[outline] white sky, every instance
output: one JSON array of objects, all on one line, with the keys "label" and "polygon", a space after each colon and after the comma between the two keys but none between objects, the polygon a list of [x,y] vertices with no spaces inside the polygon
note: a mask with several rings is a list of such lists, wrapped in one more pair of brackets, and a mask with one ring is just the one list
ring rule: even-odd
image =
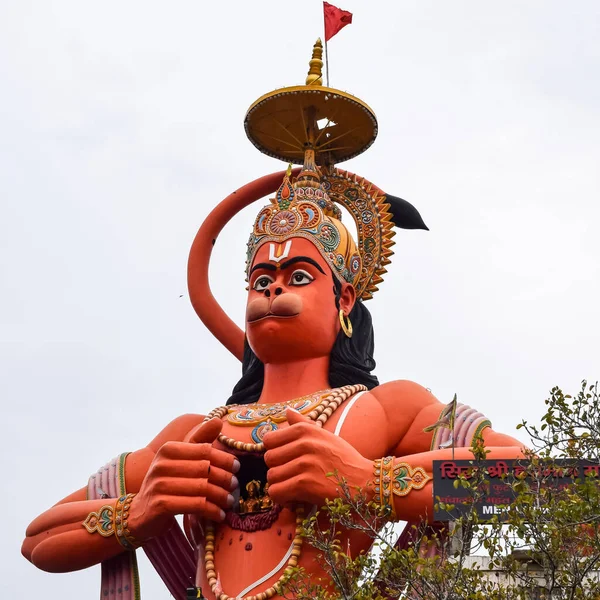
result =
[{"label": "white sky", "polygon": [[[19,547],[27,523],[52,503],[86,482],[89,474],[119,452],[144,446],[170,419],[185,412],[205,412],[225,401],[239,374],[239,364],[205,331],[188,302],[185,277],[188,249],[206,213],[229,192],[256,177],[282,168],[282,164],[258,153],[245,137],[242,123],[246,108],[264,91],[303,82],[313,41],[322,33],[321,1],[204,2],[200,0],[105,2],[1,0],[0,5],[0,241],[0,379],[4,436],[0,596],[4,597],[93,598],[98,593],[99,569],[68,575],[45,575],[20,558]],[[393,265],[380,291],[368,305],[375,318],[379,380],[412,379],[428,387],[445,403],[454,395],[488,414],[497,429],[511,434],[521,418],[537,419],[552,385],[575,391],[581,379],[599,377],[598,331],[600,191],[598,151],[600,132],[600,4],[595,0],[568,3],[548,0],[376,1],[344,0],[342,7],[354,12],[354,22],[330,42],[331,85],[361,96],[378,114],[381,134],[369,152],[343,165],[418,206],[431,232],[398,232]],[[243,250],[258,205],[237,217],[215,247],[213,286],[218,299],[241,325],[244,305]],[[143,600],[167,599],[167,592],[143,564]]]}]

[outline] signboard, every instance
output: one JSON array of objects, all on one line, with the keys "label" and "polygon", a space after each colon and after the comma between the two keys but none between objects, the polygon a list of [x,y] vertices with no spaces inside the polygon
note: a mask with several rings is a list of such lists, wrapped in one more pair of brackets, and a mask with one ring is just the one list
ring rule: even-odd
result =
[{"label": "signboard", "polygon": [[[559,490],[569,486],[578,478],[584,476],[593,476],[600,477],[600,464],[585,460],[569,459],[552,461],[552,465],[541,463],[533,467],[528,460],[520,459],[512,460],[484,460],[480,461],[464,460],[433,461],[433,489],[435,506],[434,519],[438,521],[449,521],[466,514],[474,505],[481,521],[489,520],[496,514],[501,520],[506,507],[514,501],[515,495],[511,485],[519,478]],[[459,483],[455,488],[455,483],[462,479],[466,479],[470,482],[478,484],[478,491],[463,487]],[[450,506],[441,507],[439,503]]]}]

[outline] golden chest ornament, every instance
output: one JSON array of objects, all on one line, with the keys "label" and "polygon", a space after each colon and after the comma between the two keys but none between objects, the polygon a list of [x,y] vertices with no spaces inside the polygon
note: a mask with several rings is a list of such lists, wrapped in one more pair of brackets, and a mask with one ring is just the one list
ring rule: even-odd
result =
[{"label": "golden chest ornament", "polygon": [[319,391],[300,398],[274,404],[261,404],[235,405],[219,407],[210,412],[204,420],[205,422],[213,418],[225,419],[229,423],[236,426],[254,427],[251,435],[253,442],[244,442],[233,439],[221,433],[218,438],[219,442],[232,449],[244,452],[263,453],[265,449],[262,440],[266,432],[277,430],[277,423],[281,423],[286,421],[285,413],[288,408],[292,408],[316,422],[317,426],[323,426],[339,406],[349,398],[360,391],[367,391],[365,385],[348,385],[340,388]]},{"label": "golden chest ornament", "polygon": [[304,415],[308,414],[322,404],[324,400],[329,394],[331,390],[323,390],[294,400],[272,404],[256,404],[229,407],[226,418],[227,422],[235,426],[248,427],[254,426],[251,435],[252,440],[257,444],[262,442],[264,435],[268,432],[278,430],[277,423],[286,422],[286,412],[288,408],[293,409]]}]

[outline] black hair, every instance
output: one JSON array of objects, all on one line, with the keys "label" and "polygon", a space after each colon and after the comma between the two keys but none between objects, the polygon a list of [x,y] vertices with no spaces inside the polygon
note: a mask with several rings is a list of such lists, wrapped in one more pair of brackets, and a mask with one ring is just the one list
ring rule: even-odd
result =
[{"label": "black hair", "polygon": [[[374,351],[374,332],[370,313],[361,300],[357,300],[349,316],[354,334],[349,338],[340,329],[330,355],[329,376],[329,383],[331,387],[339,387],[351,384],[364,384],[369,390],[379,385],[377,377],[372,372],[376,365],[373,355]],[[227,400],[227,405],[236,404],[248,404],[257,402],[262,391],[264,380],[264,365],[254,353],[245,339],[242,369],[242,376],[233,389],[231,397]],[[335,302],[338,309],[342,286],[338,279],[332,275],[334,286]]]}]

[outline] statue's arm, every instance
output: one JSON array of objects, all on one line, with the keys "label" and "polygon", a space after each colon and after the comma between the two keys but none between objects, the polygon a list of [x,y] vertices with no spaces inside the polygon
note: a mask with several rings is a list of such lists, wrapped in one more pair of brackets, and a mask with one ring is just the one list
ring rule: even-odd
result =
[{"label": "statue's arm", "polygon": [[[175,478],[168,471],[173,468],[186,469],[192,474],[206,469],[216,451],[212,446],[212,438],[208,444],[197,435],[193,445],[182,441],[203,419],[198,415],[185,415],[170,423],[148,446],[128,455],[125,464],[126,486],[128,493],[137,493],[130,510],[130,528],[134,537],[141,540],[147,539],[160,531],[161,521],[179,512],[180,506],[174,504],[173,496],[181,498],[180,504],[193,504],[194,500],[185,484],[191,478]],[[125,550],[114,536],[104,537],[96,533],[90,534],[82,525],[89,513],[98,511],[102,506],[115,503],[115,499],[86,500],[86,487],[71,494],[35,519],[28,527],[22,549],[23,555],[39,568],[52,572],[63,572],[77,570],[96,564]],[[231,482],[231,472],[222,471],[220,484],[228,488]],[[206,481],[203,508],[207,508],[211,484]],[[220,496],[216,501],[226,501],[228,493],[224,489],[216,492]],[[215,424],[208,436],[218,435],[219,426]],[[200,478],[194,481],[197,493],[201,483]],[[223,457],[217,456],[217,462]],[[218,476],[221,469],[216,470]]]},{"label": "statue's arm", "polygon": [[[380,401],[385,411],[389,429],[388,438],[396,441],[389,454],[393,459],[393,464],[405,463],[413,469],[421,466],[429,480],[421,489],[412,488],[405,496],[393,494],[392,499],[397,518],[403,520],[414,520],[424,516],[431,521],[433,514],[433,460],[473,460],[473,455],[468,447],[455,448],[453,453],[451,448],[439,449],[431,449],[433,432],[425,432],[424,429],[437,422],[444,407],[428,390],[412,382],[398,381],[376,388],[370,392]],[[490,427],[485,427],[481,432],[486,448],[489,452],[487,459],[507,459],[523,457],[524,444],[512,437],[495,431]],[[369,492],[371,496],[375,497],[374,484]],[[408,416],[403,410],[406,405]],[[402,412],[409,418],[402,418]]]}]

